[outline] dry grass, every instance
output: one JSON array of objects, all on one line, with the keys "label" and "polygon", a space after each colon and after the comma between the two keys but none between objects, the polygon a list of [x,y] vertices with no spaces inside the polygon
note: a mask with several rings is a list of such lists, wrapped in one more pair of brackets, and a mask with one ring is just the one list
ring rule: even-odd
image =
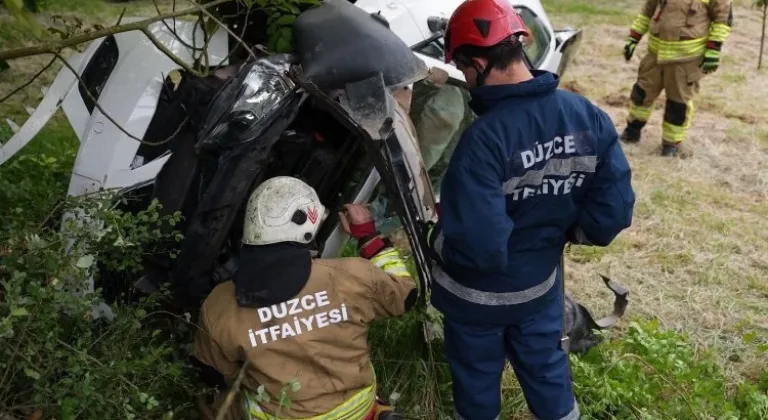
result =
[{"label": "dry grass", "polygon": [[[633,182],[637,195],[634,224],[611,246],[605,249],[574,247],[568,254],[567,268],[570,289],[581,299],[600,313],[609,310],[610,295],[597,276],[598,271],[608,275],[630,287],[632,302],[628,314],[658,318],[665,326],[688,332],[703,347],[717,349],[724,367],[734,378],[740,375],[755,377],[768,366],[765,349],[768,344],[768,121],[768,86],[765,82],[766,72],[756,72],[760,27],[760,15],[741,0],[734,5],[735,27],[725,48],[723,64],[716,74],[705,77],[696,104],[696,113],[687,146],[692,155],[686,159],[663,159],[659,157],[663,96],[659,101],[640,145],[624,146],[634,171]],[[646,48],[645,41],[639,46],[631,63],[625,63],[621,51],[633,15],[641,2],[634,2],[621,25],[610,23],[587,24],[581,51],[562,82],[594,100],[613,117],[619,131],[623,130],[630,90],[636,75],[637,65]],[[591,22],[588,11],[562,14],[549,12],[555,27]],[[618,7],[616,3],[602,0],[590,3],[592,7]]]}]

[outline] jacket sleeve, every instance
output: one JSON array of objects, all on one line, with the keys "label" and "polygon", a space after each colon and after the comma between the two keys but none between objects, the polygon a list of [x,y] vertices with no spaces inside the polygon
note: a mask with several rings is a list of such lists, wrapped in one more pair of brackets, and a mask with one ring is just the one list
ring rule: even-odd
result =
[{"label": "jacket sleeve", "polygon": [[508,241],[515,224],[506,211],[506,198],[503,188],[506,171],[506,153],[501,144],[492,140],[489,136],[471,127],[464,132],[448,166],[441,188],[441,216],[436,229],[437,233],[436,250],[445,265],[486,272],[503,270],[507,267],[508,253]]},{"label": "jacket sleeve", "polygon": [[642,9],[640,13],[636,17],[631,26],[631,31],[636,33],[640,36],[637,38],[639,38],[646,34],[650,26],[650,21],[658,6],[659,0],[646,0]]},{"label": "jacket sleeve", "polygon": [[414,306],[418,298],[418,284],[408,270],[398,250],[391,247],[383,250],[372,258],[368,264],[374,264],[370,269],[370,291],[372,304],[372,312],[368,319],[383,319],[400,316]]},{"label": "jacket sleeve", "polygon": [[635,199],[635,195],[631,182],[631,170],[627,159],[620,145],[615,127],[609,116],[601,110],[597,110],[596,132],[599,143],[608,145],[604,152],[599,157],[595,175],[586,194],[585,201],[575,228],[575,236],[580,239],[578,243],[599,246],[608,246],[621,231],[631,226]]},{"label": "jacket sleeve", "polygon": [[731,32],[733,16],[731,0],[711,0],[709,7],[710,18],[711,22],[708,41],[723,44],[727,39]]},{"label": "jacket sleeve", "polygon": [[218,371],[224,378],[227,383],[231,383],[237,374],[240,368],[240,363],[223,349],[215,337],[215,332],[208,318],[204,304],[201,310],[200,317],[200,328],[197,332],[194,343],[194,356],[202,363]]}]

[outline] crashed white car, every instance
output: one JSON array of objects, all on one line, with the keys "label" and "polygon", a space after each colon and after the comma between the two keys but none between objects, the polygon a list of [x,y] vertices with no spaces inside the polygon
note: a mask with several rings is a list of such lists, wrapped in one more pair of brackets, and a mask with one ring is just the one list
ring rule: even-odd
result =
[{"label": "crashed white car", "polygon": [[[382,226],[393,219],[407,232],[422,283],[429,284],[430,274],[417,222],[434,218],[437,185],[460,132],[474,117],[466,105],[468,93],[460,72],[443,62],[442,32],[438,23],[450,15],[461,0],[330,0],[300,15],[294,26],[295,54],[263,57],[243,63],[229,63],[227,59],[234,44],[221,28],[209,42],[210,63],[220,63],[207,78],[182,72],[181,80],[168,76],[180,67],[160,51],[138,30],[96,40],[82,53],[71,56],[69,63],[78,71],[82,84],[65,67],[58,75],[36,111],[0,150],[0,165],[24,147],[61,106],[81,143],[67,194],[74,196],[114,188],[144,201],[159,198],[166,212],[181,211],[186,219],[182,226],[185,236],[177,259],[160,256],[148,258],[139,288],[147,290],[167,281],[193,300],[205,296],[217,282],[229,277],[237,265],[242,210],[248,194],[263,179],[280,174],[301,177],[314,187],[331,212],[313,247],[322,257],[340,256],[346,240],[333,210],[346,202],[372,202]],[[539,0],[513,0],[533,34],[525,50],[531,67],[562,73],[580,45],[580,30],[554,31]],[[156,22],[150,28],[155,37],[186,63],[194,62],[192,45],[203,45],[202,33],[192,21]],[[126,286],[100,279],[106,292]],[[429,68],[443,69],[448,78]]]}]

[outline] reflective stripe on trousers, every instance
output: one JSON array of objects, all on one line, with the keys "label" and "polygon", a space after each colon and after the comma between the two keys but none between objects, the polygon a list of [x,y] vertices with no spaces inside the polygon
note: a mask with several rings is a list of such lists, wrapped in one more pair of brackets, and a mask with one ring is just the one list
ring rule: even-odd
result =
[{"label": "reflective stripe on trousers", "polygon": [[[322,415],[308,418],[296,419],[290,420],[361,420],[366,418],[373,409],[376,401],[375,389],[375,375],[373,384],[360,391],[348,400],[331,411]],[[284,420],[278,418],[263,411],[258,403],[257,396],[247,391],[243,400],[243,406],[245,413],[247,419],[253,420],[257,419],[262,420]]]},{"label": "reflective stripe on trousers", "polygon": [[[568,414],[560,419],[559,420],[580,420],[580,411],[577,403],[575,401],[574,408]],[[459,414],[455,412],[455,420],[468,420],[463,417]],[[533,415],[532,415],[534,420],[543,420]],[[501,416],[497,416],[492,420],[499,420]]]},{"label": "reflective stripe on trousers", "polygon": [[[574,402],[574,408],[565,416],[559,419],[560,420],[578,420],[581,418],[580,413],[579,407],[577,402]],[[534,420],[542,420],[544,419],[540,419],[534,415],[534,417],[533,415]]]},{"label": "reflective stripe on trousers", "polygon": [[515,305],[528,302],[544,295],[553,287],[556,281],[557,273],[556,268],[549,277],[541,283],[528,289],[516,292],[487,292],[469,288],[458,283],[445,273],[439,266],[435,265],[433,269],[433,276],[435,281],[452,294],[466,301],[477,304],[489,306]]}]

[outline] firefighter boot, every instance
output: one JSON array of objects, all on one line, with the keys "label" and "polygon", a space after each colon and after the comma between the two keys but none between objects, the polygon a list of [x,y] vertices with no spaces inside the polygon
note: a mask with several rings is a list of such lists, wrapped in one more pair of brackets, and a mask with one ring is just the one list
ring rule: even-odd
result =
[{"label": "firefighter boot", "polygon": [[642,129],[645,125],[645,122],[636,120],[628,123],[620,138],[623,142],[628,143],[638,143],[641,139],[641,133]]},{"label": "firefighter boot", "polygon": [[678,151],[679,147],[676,145],[664,143],[662,146],[661,156],[666,157],[675,157],[678,155]]}]

